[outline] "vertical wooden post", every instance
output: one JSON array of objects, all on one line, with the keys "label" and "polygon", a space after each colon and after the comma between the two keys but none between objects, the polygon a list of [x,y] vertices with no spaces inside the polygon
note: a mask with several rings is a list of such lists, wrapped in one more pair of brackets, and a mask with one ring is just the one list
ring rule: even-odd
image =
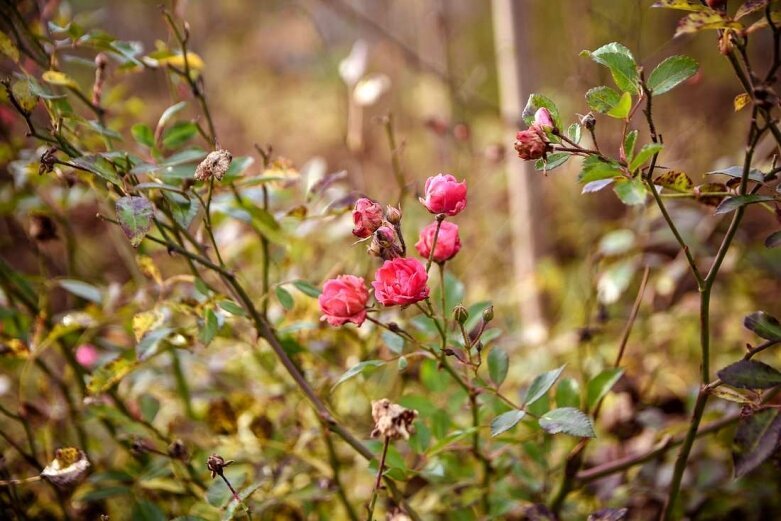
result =
[{"label": "vertical wooden post", "polygon": [[540,173],[535,172],[532,163],[519,160],[513,152],[512,141],[527,98],[531,91],[529,80],[533,74],[530,69],[533,62],[526,39],[526,21],[529,11],[529,0],[492,0],[494,38],[500,97],[501,114],[507,128],[507,143],[506,166],[511,227],[513,234],[514,281],[525,340],[531,343],[542,342],[547,336],[547,327],[544,319],[538,286],[535,277],[535,264],[541,254],[541,239],[539,231],[543,226],[543,217],[540,212],[542,192]]}]

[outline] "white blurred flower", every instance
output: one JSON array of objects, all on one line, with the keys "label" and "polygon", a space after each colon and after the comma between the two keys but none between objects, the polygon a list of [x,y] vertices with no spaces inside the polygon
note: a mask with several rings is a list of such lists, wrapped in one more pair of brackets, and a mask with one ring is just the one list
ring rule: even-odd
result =
[{"label": "white blurred flower", "polygon": [[339,63],[339,73],[345,83],[349,86],[354,86],[364,74],[366,70],[368,55],[368,44],[363,40],[357,40],[354,44],[349,55]]},{"label": "white blurred flower", "polygon": [[356,104],[360,106],[370,106],[377,102],[380,96],[389,90],[391,83],[390,79],[385,74],[374,74],[366,77],[358,82],[353,91],[353,98]]}]

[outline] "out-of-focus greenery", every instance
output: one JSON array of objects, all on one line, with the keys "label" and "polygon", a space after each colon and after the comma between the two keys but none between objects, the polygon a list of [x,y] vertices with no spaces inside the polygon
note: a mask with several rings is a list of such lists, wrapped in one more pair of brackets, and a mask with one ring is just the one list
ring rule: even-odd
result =
[{"label": "out-of-focus greenery", "polygon": [[[623,374],[605,398],[582,468],[586,469],[644,451],[684,433],[700,378],[698,292],[679,247],[652,202],[626,208],[607,190],[581,196],[577,160],[547,174],[543,186],[544,211],[528,225],[542,231],[547,249],[535,268],[551,331],[541,344],[526,345],[514,288],[505,160],[515,161],[509,134],[499,116],[490,4],[475,0],[374,2],[229,0],[171,5],[171,24],[153,2],[3,2],[2,68],[15,100],[30,103],[30,121],[45,139],[34,138],[5,91],[0,94],[0,254],[1,480],[38,476],[60,447],[79,447],[90,461],[89,475],[75,486],[60,488],[46,480],[0,487],[3,517],[15,518],[216,519],[246,516],[220,477],[211,480],[206,463],[210,453],[235,461],[224,472],[256,519],[350,519],[345,502],[364,520],[378,465],[360,457],[318,417],[222,277],[148,238],[160,238],[219,262],[204,215],[210,215],[221,260],[273,326],[285,352],[342,425],[378,455],[383,442],[371,439],[371,401],[386,397],[419,412],[416,435],[389,447],[387,474],[423,519],[522,519],[554,496],[577,438],[546,433],[533,419],[558,406],[592,410],[588,384],[611,368],[626,330]],[[650,8],[647,1],[552,2],[528,1],[525,81],[552,100],[568,123],[589,110],[583,94],[594,85],[611,84],[609,72],[578,53],[614,41],[624,42],[647,72],[669,55],[688,54],[700,64],[698,74],[653,104],[656,123],[665,140],[663,166],[685,171],[697,186],[713,179],[704,173],[742,163],[750,108],[735,112],[733,101],[742,91],[710,31],[672,38],[681,12]],[[484,355],[508,353],[508,376],[497,383],[486,362],[478,374],[479,429],[472,428],[468,393],[454,383],[436,360],[373,324],[335,329],[320,322],[316,296],[323,281],[343,272],[371,278],[377,263],[351,235],[350,207],[360,193],[393,205],[399,194],[387,132],[392,127],[405,189],[403,228],[409,245],[431,217],[416,199],[427,176],[448,171],[469,185],[469,205],[458,218],[463,248],[446,267],[447,310],[461,302],[471,311],[467,331],[480,324],[482,311],[493,303],[495,315],[482,339]],[[778,218],[752,205],[725,262],[711,302],[711,367],[718,370],[738,360],[758,337],[743,327],[743,317],[760,309],[779,317],[781,250],[763,246]],[[776,492],[779,474],[771,461],[735,481],[730,455],[736,429],[729,427],[696,443],[685,479],[681,513],[696,519],[766,519],[781,511]],[[583,519],[599,509],[628,507],[633,519],[651,519],[659,510],[672,475],[675,451],[665,451],[643,464],[573,489],[560,515],[564,519]],[[711,261],[729,222],[693,200],[671,198],[669,211],[699,260]],[[127,193],[148,197],[166,228],[153,229],[136,249],[117,225],[116,201]],[[534,377],[565,366],[559,378],[518,424],[492,438],[491,423],[511,409],[490,388],[521,404]],[[214,187],[190,181],[197,165],[214,144],[233,152],[232,169]],[[368,47],[362,106],[339,70],[359,39]],[[436,344],[437,330],[413,308],[378,315],[413,332],[417,341]],[[623,122],[597,116],[601,149],[618,150]],[[752,33],[751,61],[770,61],[770,30]],[[769,138],[758,144],[754,167],[769,172],[777,146]],[[714,398],[705,413],[706,423],[738,412],[739,405]],[[98,51],[109,57],[100,99],[92,99]],[[392,515],[398,498],[384,488],[375,515]],[[476,430],[490,464],[491,486],[471,442]],[[634,323],[629,318],[647,266],[649,275]],[[173,26],[183,33],[188,22],[186,66]],[[214,132],[193,89],[205,96]],[[344,381],[344,372],[365,361],[374,361]],[[432,303],[439,304],[440,284],[432,279]],[[212,202],[205,213],[194,194]],[[773,365],[777,355],[770,349],[762,359]]]}]

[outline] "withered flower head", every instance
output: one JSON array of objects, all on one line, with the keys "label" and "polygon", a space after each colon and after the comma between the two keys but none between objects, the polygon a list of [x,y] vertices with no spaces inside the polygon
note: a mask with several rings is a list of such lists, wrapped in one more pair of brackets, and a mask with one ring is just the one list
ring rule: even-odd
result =
[{"label": "withered flower head", "polygon": [[40,160],[39,171],[38,170],[39,175],[47,174],[52,172],[57,161],[56,152],[59,150],[55,147],[48,147],[41,156]]},{"label": "withered flower head", "polygon": [[86,457],[86,454],[80,449],[72,447],[66,447],[55,450],[55,459],[43,469],[40,476],[58,487],[65,488],[75,485],[85,477],[90,464]]},{"label": "withered flower head", "polygon": [[224,468],[234,463],[234,460],[226,460],[217,454],[213,454],[207,458],[207,467],[211,472],[211,477],[213,478],[217,476],[223,476]]},{"label": "withered flower head", "polygon": [[372,401],[372,415],[375,425],[371,433],[371,437],[386,437],[392,439],[409,439],[410,434],[414,433],[413,421],[418,417],[418,411],[405,408],[400,405],[392,403],[387,399],[382,399],[377,401]]},{"label": "withered flower head", "polygon": [[182,461],[189,461],[189,452],[186,446],[182,440],[176,439],[169,445],[168,450],[168,454],[171,458],[176,459]]},{"label": "withered flower head", "polygon": [[221,181],[227,171],[232,161],[232,154],[228,151],[223,149],[219,149],[209,153],[203,161],[197,166],[194,177],[197,181],[205,181],[214,178]]}]

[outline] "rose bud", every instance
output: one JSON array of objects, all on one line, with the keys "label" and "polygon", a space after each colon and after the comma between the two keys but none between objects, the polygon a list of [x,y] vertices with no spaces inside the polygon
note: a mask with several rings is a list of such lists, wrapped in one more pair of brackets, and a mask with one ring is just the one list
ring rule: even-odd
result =
[{"label": "rose bud", "polygon": [[392,206],[388,205],[385,213],[387,221],[392,224],[396,225],[400,224],[402,216],[400,209]]},{"label": "rose bud", "polygon": [[465,181],[459,183],[454,176],[447,174],[438,174],[427,179],[424,189],[424,198],[420,199],[421,203],[433,214],[444,214],[449,216],[453,216],[459,213],[465,208],[467,200],[467,189]]},{"label": "rose bud", "polygon": [[[433,260],[438,263],[442,263],[454,257],[461,248],[461,244],[458,232],[458,226],[452,222],[443,221],[440,226],[434,250]],[[416,243],[415,247],[420,255],[424,258],[428,259],[431,253],[431,246],[434,241],[438,223],[435,222],[428,225],[421,230],[419,241]]]},{"label": "rose bud", "polygon": [[534,126],[542,130],[547,131],[553,131],[556,127],[551,115],[547,108],[542,107],[537,110],[534,116]]},{"label": "rose bud", "polygon": [[534,160],[546,157],[548,145],[541,130],[532,127],[531,129],[517,132],[516,139],[514,146],[520,158],[524,160]]},{"label": "rose bud", "polygon": [[458,304],[453,310],[453,317],[455,321],[462,325],[465,324],[469,317],[469,312],[462,304]]},{"label": "rose bud", "polygon": [[333,326],[340,326],[350,321],[360,327],[366,318],[366,305],[369,298],[369,293],[363,278],[351,275],[342,275],[325,282],[322,293],[318,298],[318,303],[323,314],[321,318]]},{"label": "rose bud", "polygon": [[96,347],[91,344],[82,344],[76,349],[75,356],[76,361],[83,367],[87,369],[92,369],[97,363],[100,357],[100,355]]},{"label": "rose bud", "polygon": [[422,263],[416,259],[408,258],[396,258],[385,262],[375,273],[375,279],[372,283],[376,299],[385,306],[402,305],[408,305],[426,299],[429,295],[429,289],[427,285],[428,276]]},{"label": "rose bud", "polygon": [[354,228],[352,232],[356,237],[365,238],[370,236],[382,225],[383,219],[383,213],[381,205],[367,198],[361,198],[356,201],[353,213]]}]

